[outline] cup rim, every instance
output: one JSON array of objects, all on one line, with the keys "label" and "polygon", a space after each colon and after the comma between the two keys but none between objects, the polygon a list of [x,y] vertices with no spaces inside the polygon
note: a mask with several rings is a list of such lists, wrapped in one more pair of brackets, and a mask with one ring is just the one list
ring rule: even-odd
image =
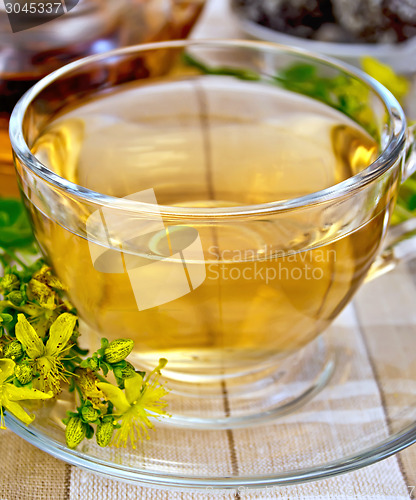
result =
[{"label": "cup rim", "polygon": [[[219,40],[181,40],[143,44],[126,47],[83,58],[66,65],[43,78],[32,87],[20,98],[10,117],[9,134],[14,154],[25,167],[48,184],[86,202],[97,204],[104,207],[132,212],[178,217],[203,218],[214,218],[268,215],[309,206],[349,196],[361,189],[385,173],[396,161],[406,142],[406,118],[402,107],[390,91],[377,81],[362,71],[346,63],[307,50],[275,43],[259,41],[218,39]],[[351,177],[324,189],[298,197],[265,203],[227,207],[204,208],[196,207],[180,207],[139,202],[100,193],[76,184],[53,172],[39,161],[31,151],[24,138],[23,129],[23,122],[27,108],[40,92],[66,74],[83,66],[113,57],[152,50],[191,47],[206,46],[223,48],[236,47],[299,55],[303,56],[344,72],[362,81],[380,98],[389,114],[390,127],[388,140],[377,158],[363,170]]]}]

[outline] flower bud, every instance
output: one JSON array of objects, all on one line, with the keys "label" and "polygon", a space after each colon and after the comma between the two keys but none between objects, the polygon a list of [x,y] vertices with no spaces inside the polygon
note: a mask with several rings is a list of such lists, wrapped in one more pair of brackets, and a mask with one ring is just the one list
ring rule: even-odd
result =
[{"label": "flower bud", "polygon": [[0,278],[0,290],[3,290],[3,294],[7,294],[19,288],[20,286],[20,282],[19,278],[15,275],[10,273],[11,274],[7,274],[2,278]]},{"label": "flower bud", "polygon": [[88,364],[91,370],[95,371],[98,370],[99,366],[99,362],[97,358],[95,357],[93,357],[88,359]]},{"label": "flower bud", "polygon": [[84,438],[86,434],[86,426],[79,417],[71,417],[66,427],[65,435],[66,441],[69,448],[74,449]]},{"label": "flower bud", "polygon": [[136,373],[134,368],[132,364],[128,362],[127,361],[127,365],[123,368],[118,366],[114,369],[114,375],[118,378],[123,380],[132,376]]},{"label": "flower bud", "polygon": [[99,446],[104,447],[108,445],[110,443],[112,436],[114,428],[114,425],[112,420],[108,420],[104,422],[100,422],[97,426],[96,435],[96,441]]},{"label": "flower bud", "polygon": [[14,373],[18,381],[23,385],[27,384],[28,383],[32,380],[33,376],[33,371],[32,367],[28,364],[24,362],[23,362],[19,364],[16,364],[14,369]]},{"label": "flower bud", "polygon": [[19,291],[14,291],[10,293],[9,293],[7,297],[7,300],[11,302],[13,305],[18,306],[24,301],[23,294]]},{"label": "flower bud", "polygon": [[119,339],[110,343],[104,352],[104,358],[106,362],[111,363],[116,363],[121,361],[125,359],[131,352],[135,343],[129,339]]},{"label": "flower bud", "polygon": [[23,354],[24,353],[22,345],[18,340],[15,340],[10,343],[4,347],[4,357],[9,358],[15,360],[15,359],[19,359]]},{"label": "flower bud", "polygon": [[99,415],[99,412],[91,406],[83,406],[81,412],[84,421],[89,422],[94,422],[98,419]]}]

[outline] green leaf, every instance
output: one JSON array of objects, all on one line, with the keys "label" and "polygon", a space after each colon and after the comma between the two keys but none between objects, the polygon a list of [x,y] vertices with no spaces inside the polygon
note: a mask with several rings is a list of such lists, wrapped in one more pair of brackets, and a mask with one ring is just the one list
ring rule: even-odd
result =
[{"label": "green leaf", "polygon": [[70,377],[68,390],[70,393],[74,391],[75,389],[75,382],[74,377]]},{"label": "green leaf", "polygon": [[113,370],[116,368],[125,368],[127,366],[127,362],[126,360],[122,360],[120,361],[111,365]]},{"label": "green leaf", "polygon": [[303,81],[309,82],[311,79],[316,77],[317,70],[315,66],[308,64],[301,63],[292,66],[288,68],[282,72],[282,77],[289,81],[295,80],[296,82]]},{"label": "green leaf", "polygon": [[79,354],[83,356],[87,355],[89,351],[89,349],[84,349],[75,344],[72,348],[72,350]]},{"label": "green leaf", "polygon": [[409,199],[408,204],[408,208],[411,212],[412,211],[416,209],[416,194],[412,194]]},{"label": "green leaf", "polygon": [[13,320],[13,316],[9,314],[5,313],[0,313],[0,323],[2,323],[6,325],[12,322]]},{"label": "green leaf", "polygon": [[92,426],[88,424],[84,424],[86,425],[86,437],[87,439],[91,439],[94,435],[94,430]]},{"label": "green leaf", "polygon": [[108,363],[102,362],[100,368],[101,366],[101,368],[103,372],[105,377],[108,373],[109,371],[109,366],[106,364]]},{"label": "green leaf", "polygon": [[22,202],[16,199],[0,198],[0,246],[6,249],[12,247],[16,249],[31,245],[34,241],[33,233],[23,204]]}]

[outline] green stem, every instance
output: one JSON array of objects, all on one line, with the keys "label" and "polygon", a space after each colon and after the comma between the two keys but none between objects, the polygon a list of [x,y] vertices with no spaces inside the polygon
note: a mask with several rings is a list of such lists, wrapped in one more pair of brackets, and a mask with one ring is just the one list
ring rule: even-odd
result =
[{"label": "green stem", "polygon": [[0,256],[0,260],[1,266],[3,267],[3,271],[8,265],[8,262],[7,261],[1,253]]},{"label": "green stem", "polygon": [[245,80],[256,81],[261,80],[261,76],[253,70],[244,68],[239,68],[220,66],[222,67],[210,67],[206,65],[200,61],[196,59],[186,52],[183,56],[184,63],[190,66],[194,67],[204,74],[228,76],[233,76],[240,79]]},{"label": "green stem", "polygon": [[94,372],[95,376],[102,382],[108,383],[108,380],[107,379],[96,372]]},{"label": "green stem", "polygon": [[79,395],[80,399],[80,404],[82,405],[84,402],[84,398],[82,394],[82,392],[80,388],[76,383],[75,381],[75,384],[74,384],[77,391]]},{"label": "green stem", "polygon": [[19,264],[25,269],[29,268],[28,267],[28,265],[21,259],[11,250],[10,249],[2,248],[5,253],[13,260]]},{"label": "green stem", "polygon": [[31,315],[26,312],[26,307],[24,306],[18,306],[14,304],[9,301],[5,300],[1,300],[0,302],[0,306],[7,307],[9,307],[15,310],[23,313],[28,316],[30,316]]}]

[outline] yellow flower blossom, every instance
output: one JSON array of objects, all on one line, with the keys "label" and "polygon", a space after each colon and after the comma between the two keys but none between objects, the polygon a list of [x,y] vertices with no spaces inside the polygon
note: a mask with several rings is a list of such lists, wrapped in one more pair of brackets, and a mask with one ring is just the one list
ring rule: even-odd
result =
[{"label": "yellow flower blossom", "polygon": [[55,276],[53,275],[49,266],[43,265],[40,270],[34,273],[32,279],[35,279],[40,282],[45,284],[51,288],[58,290],[66,291],[67,287]]},{"label": "yellow flower blossom", "polygon": [[31,299],[35,299],[44,310],[49,311],[53,311],[60,304],[61,299],[56,292],[56,290],[64,291],[66,288],[57,277],[51,274],[49,266],[43,265],[41,269],[34,274],[28,284],[28,294]]},{"label": "yellow flower blossom", "polygon": [[35,371],[39,371],[41,376],[38,381],[41,390],[50,389],[56,394],[60,391],[60,380],[66,381],[65,373],[65,369],[60,359],[65,355],[70,346],[66,346],[73,332],[77,319],[77,317],[69,313],[63,313],[54,321],[49,330],[49,337],[45,345],[23,313],[18,315],[18,321],[15,328],[16,337],[24,347],[27,355],[34,363]]},{"label": "yellow flower blossom", "polygon": [[373,58],[367,56],[361,59],[361,64],[364,71],[378,81],[393,93],[393,95],[400,101],[406,96],[410,89],[410,84],[407,78],[396,74],[391,67]]},{"label": "yellow flower blossom", "polygon": [[55,302],[56,293],[49,287],[45,284],[33,278],[32,278],[28,285],[28,294],[31,299],[35,299],[39,304],[42,308],[47,310],[52,311],[57,307],[56,300]]},{"label": "yellow flower blossom", "polygon": [[98,388],[102,391],[113,404],[117,411],[113,416],[121,422],[121,427],[117,429],[112,442],[116,446],[126,446],[129,438],[133,448],[136,448],[136,444],[137,440],[141,440],[143,433],[149,439],[148,430],[154,427],[149,418],[157,418],[166,414],[164,409],[168,403],[161,400],[168,392],[163,385],[160,385],[159,380],[161,375],[160,370],[165,366],[167,361],[165,359],[161,359],[157,368],[154,370],[144,379],[137,373],[124,381],[125,387],[124,393],[120,388],[108,383],[97,383]]},{"label": "yellow flower blossom", "polygon": [[28,414],[17,401],[28,400],[43,400],[53,397],[53,392],[45,393],[36,389],[32,389],[24,387],[17,387],[7,380],[14,375],[15,362],[9,359],[0,359],[0,429],[5,429],[3,413],[4,409],[8,411],[27,425],[33,421],[34,416]]},{"label": "yellow flower blossom", "polygon": [[104,410],[106,406],[105,402],[106,398],[103,392],[98,389],[97,385],[98,379],[92,370],[83,368],[78,368],[74,371],[76,378],[76,382],[81,391],[83,396],[86,400],[90,401],[93,407],[98,410]]}]

